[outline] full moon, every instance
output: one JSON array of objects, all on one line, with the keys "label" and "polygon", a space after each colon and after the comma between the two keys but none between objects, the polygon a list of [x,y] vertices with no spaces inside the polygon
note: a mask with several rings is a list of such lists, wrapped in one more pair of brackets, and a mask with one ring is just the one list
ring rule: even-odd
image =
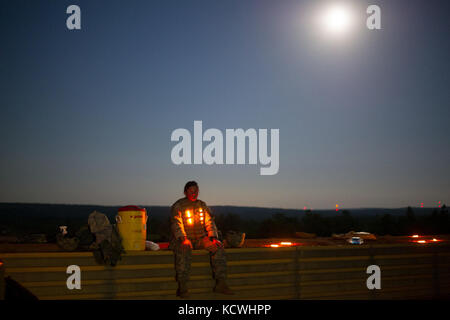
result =
[{"label": "full moon", "polygon": [[326,32],[330,34],[336,35],[340,35],[348,33],[350,31],[353,24],[353,18],[352,11],[347,7],[342,4],[335,4],[325,9],[320,16],[320,23]]}]

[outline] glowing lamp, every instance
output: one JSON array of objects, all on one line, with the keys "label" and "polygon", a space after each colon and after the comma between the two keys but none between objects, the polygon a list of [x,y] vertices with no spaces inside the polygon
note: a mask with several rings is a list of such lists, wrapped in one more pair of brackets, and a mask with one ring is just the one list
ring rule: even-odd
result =
[{"label": "glowing lamp", "polygon": [[354,23],[354,18],[350,8],[339,4],[327,7],[321,16],[319,20],[323,26],[324,30],[331,34],[336,35],[340,35],[348,33]]},{"label": "glowing lamp", "polygon": [[419,240],[415,242],[419,243],[423,244],[427,242],[424,240]]},{"label": "glowing lamp", "polygon": [[419,238],[419,235],[413,235],[412,238]]},{"label": "glowing lamp", "polygon": [[186,217],[190,218],[191,216],[191,214],[189,210],[187,210],[186,213]]},{"label": "glowing lamp", "polygon": [[277,248],[280,246],[277,244],[271,244],[270,247]]},{"label": "glowing lamp", "polygon": [[193,223],[191,218],[188,219],[188,224],[192,225],[192,223]]},{"label": "glowing lamp", "polygon": [[291,246],[292,244],[292,242],[282,242],[279,244],[284,245]]}]

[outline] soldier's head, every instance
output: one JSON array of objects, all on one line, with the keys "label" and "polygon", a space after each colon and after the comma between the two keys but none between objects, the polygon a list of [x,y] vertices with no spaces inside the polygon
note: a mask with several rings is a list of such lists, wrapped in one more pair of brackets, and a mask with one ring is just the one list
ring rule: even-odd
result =
[{"label": "soldier's head", "polygon": [[196,181],[191,181],[187,182],[184,188],[184,193],[187,198],[191,201],[196,201],[198,196],[199,190],[199,189],[198,185]]}]

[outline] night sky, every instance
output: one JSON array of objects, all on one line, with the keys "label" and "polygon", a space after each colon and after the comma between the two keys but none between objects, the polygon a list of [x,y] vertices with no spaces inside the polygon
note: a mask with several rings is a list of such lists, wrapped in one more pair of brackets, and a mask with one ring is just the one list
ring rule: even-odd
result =
[{"label": "night sky", "polygon": [[[200,198],[210,205],[229,205],[312,209],[341,208],[418,206],[437,207],[438,202],[450,204],[450,45],[450,1],[391,1],[212,0],[109,1],[33,1],[1,0],[0,8],[0,202],[26,202],[113,205],[169,205],[182,196],[183,186],[190,179],[200,184]],[[171,150],[177,144],[169,139],[176,128],[186,128],[193,134],[194,119],[203,121],[203,129],[279,129],[279,171],[276,175],[260,176],[259,165],[174,165],[171,160]],[[332,2],[346,2],[356,15],[355,22],[348,34],[338,36],[326,35],[313,18]],[[81,30],[68,30],[66,9],[71,3],[81,7]],[[368,30],[366,9],[371,3],[381,7],[381,30]]]}]

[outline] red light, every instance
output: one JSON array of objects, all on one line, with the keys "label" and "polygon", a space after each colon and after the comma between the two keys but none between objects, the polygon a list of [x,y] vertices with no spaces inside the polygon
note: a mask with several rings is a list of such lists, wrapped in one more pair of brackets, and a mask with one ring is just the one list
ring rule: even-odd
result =
[{"label": "red light", "polygon": [[423,208],[423,203],[421,203],[421,208]]},{"label": "red light", "polygon": [[426,243],[426,240],[418,240],[416,241],[415,242],[422,244]]},{"label": "red light", "polygon": [[276,243],[265,245],[267,247],[277,248],[284,247],[288,247],[298,245],[298,243],[286,242],[279,242],[281,243]]}]

